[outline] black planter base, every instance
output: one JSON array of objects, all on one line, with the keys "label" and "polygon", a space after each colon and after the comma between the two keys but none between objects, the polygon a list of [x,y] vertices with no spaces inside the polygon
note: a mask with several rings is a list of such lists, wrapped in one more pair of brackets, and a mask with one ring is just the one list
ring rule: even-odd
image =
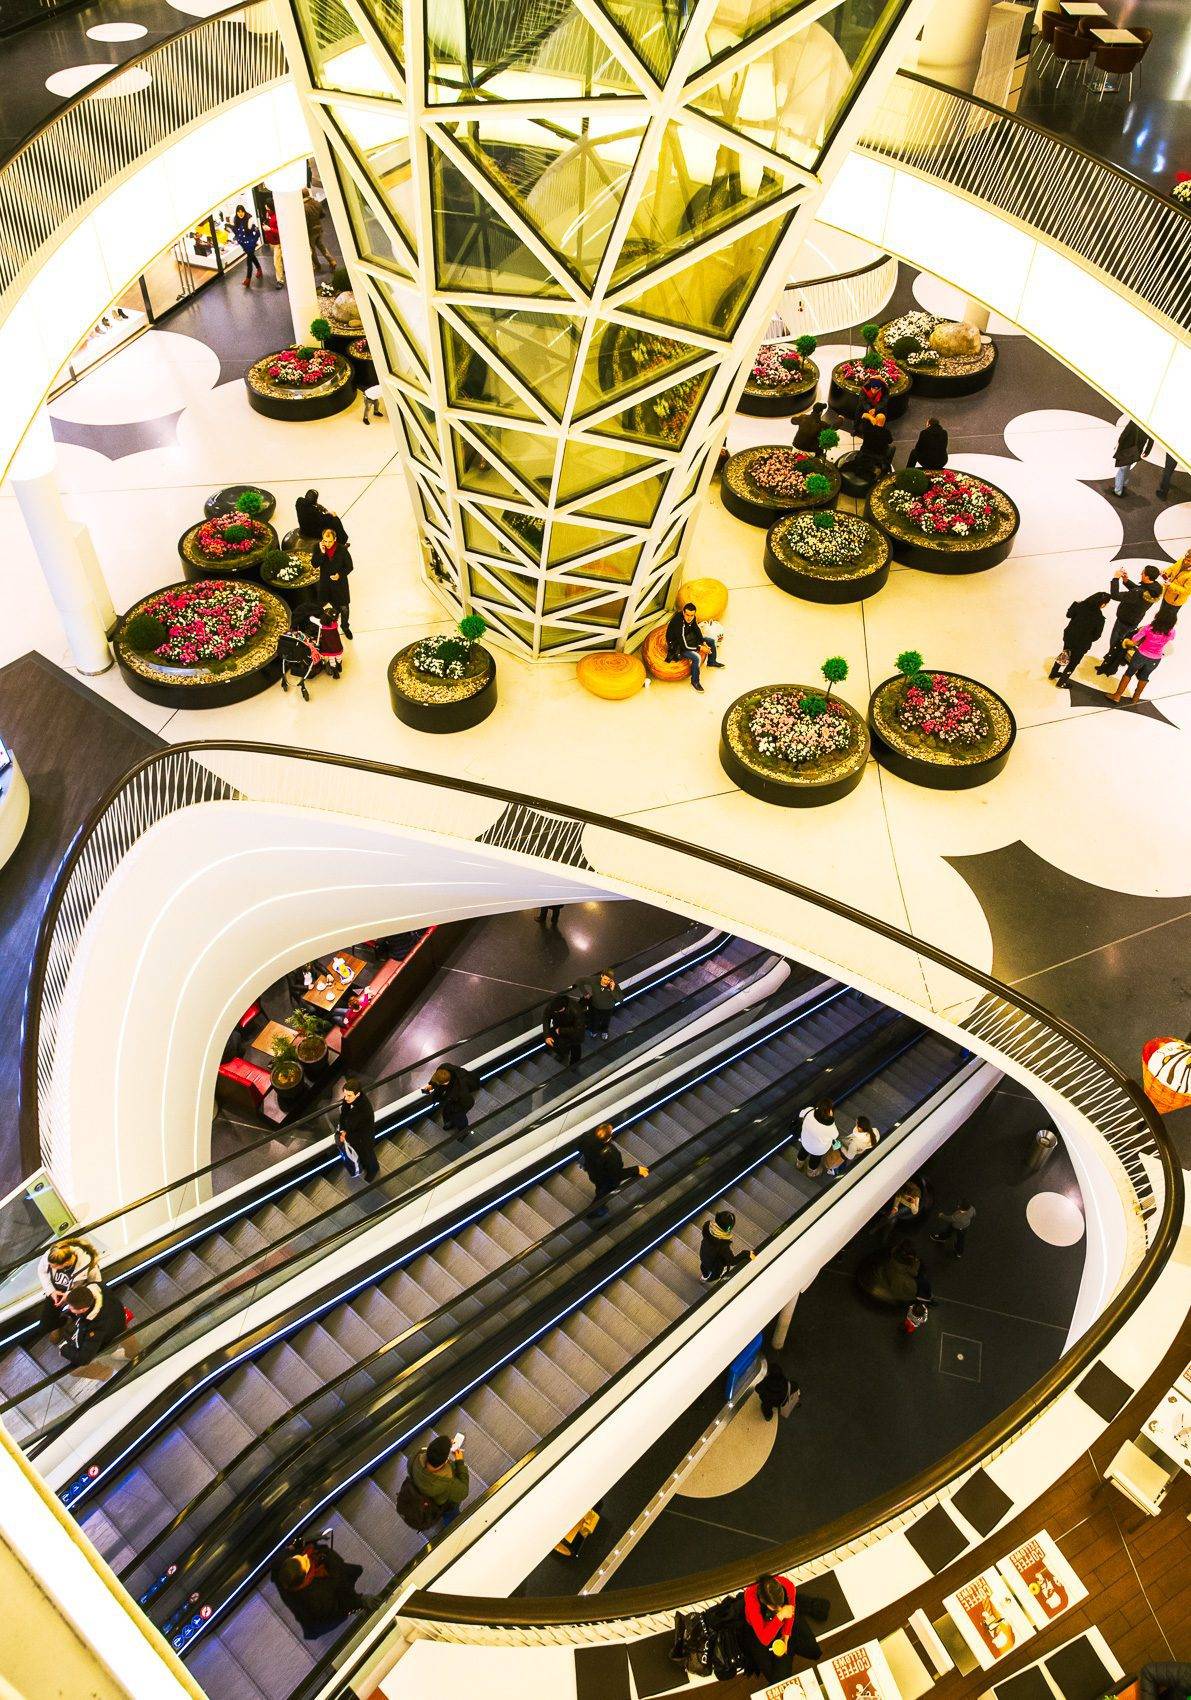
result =
[{"label": "black planter base", "polygon": [[910,783],[931,789],[946,791],[974,788],[989,782],[1002,772],[1011,754],[1012,746],[983,762],[956,766],[934,763],[911,756],[887,743],[875,726],[870,715],[869,726],[873,756],[883,768]]},{"label": "black planter base", "polygon": [[987,366],[969,373],[956,375],[933,373],[928,369],[913,368],[913,391],[921,397],[942,399],[957,398],[980,392],[991,384],[999,359],[999,351],[994,348],[994,357]]},{"label": "black planter base", "polygon": [[[1016,533],[985,548],[960,551],[949,551],[943,548],[911,543],[881,528],[890,543],[894,558],[901,564],[923,571],[944,575],[964,575],[988,570],[1004,561],[1012,551]],[[869,506],[865,515],[879,525]]]},{"label": "black planter base", "polygon": [[804,410],[816,399],[817,381],[795,388],[766,391],[745,389],[738,403],[738,411],[746,414],[762,416],[789,416]]},{"label": "black planter base", "polygon": [[796,565],[777,556],[767,541],[764,560],[765,573],[776,586],[791,596],[823,604],[845,604],[863,600],[879,592],[888,580],[891,562],[887,559],[863,575],[836,579],[801,571]]},{"label": "black planter base", "polygon": [[857,788],[863,778],[863,766],[839,779],[817,785],[805,783],[795,785],[765,778],[741,762],[725,736],[721,734],[719,746],[719,759],[724,772],[741,790],[761,801],[778,806],[803,808],[823,806],[839,801]]},{"label": "black planter base", "polygon": [[487,679],[480,689],[467,697],[439,702],[427,702],[416,699],[406,693],[395,679],[391,667],[388,675],[389,691],[393,713],[403,723],[420,731],[434,734],[451,733],[469,729],[485,721],[497,706],[497,678],[495,662],[487,650],[482,650],[487,666]]},{"label": "black planter base", "polygon": [[[831,462],[816,460],[810,470],[825,476],[829,483],[829,490],[821,496],[795,498],[785,502],[751,497],[735,487],[731,470],[721,476],[720,493],[724,508],[734,517],[750,525],[768,530],[776,521],[787,514],[831,507],[840,494],[839,472]],[[757,451],[753,449],[745,449],[730,457],[725,467],[730,470],[733,461],[746,463]],[[772,447],[785,448],[789,446],[779,444]]]},{"label": "black planter base", "polygon": [[275,655],[255,669],[205,684],[183,683],[174,684],[149,680],[125,664],[117,646],[114,652],[124,681],[133,693],[147,701],[175,709],[207,709],[225,707],[251,698],[270,688],[281,676],[279,657]]},{"label": "black planter base", "polygon": [[260,485],[236,484],[225,488],[211,495],[204,504],[204,515],[208,520],[237,510],[240,498],[248,491],[255,490],[264,498],[264,504],[260,512],[254,517],[266,523],[271,521],[276,510],[276,497]]}]

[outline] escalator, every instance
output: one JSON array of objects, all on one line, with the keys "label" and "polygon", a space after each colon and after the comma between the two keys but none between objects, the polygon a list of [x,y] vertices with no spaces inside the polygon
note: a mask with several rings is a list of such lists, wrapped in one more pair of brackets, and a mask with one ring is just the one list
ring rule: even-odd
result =
[{"label": "escalator", "polygon": [[[0,1338],[0,1421],[33,1456],[64,1431],[82,1406],[119,1388],[141,1369],[242,1308],[246,1302],[346,1242],[400,1199],[412,1197],[498,1139],[565,1106],[568,1100],[617,1072],[771,970],[779,959],[743,941],[701,931],[660,953],[655,947],[646,967],[637,958],[617,968],[626,996],[609,1039],[588,1044],[578,1067],[562,1069],[542,1043],[539,1027],[524,1020],[494,1048],[491,1030],[450,1051],[451,1059],[468,1063],[482,1077],[481,1116],[464,1142],[442,1133],[419,1092],[378,1103],[377,1152],[382,1174],[368,1186],[352,1180],[326,1137],[309,1154],[217,1200],[202,1214],[107,1267],[105,1273],[134,1317],[128,1356],[105,1382],[64,1367],[55,1343],[35,1331],[30,1312],[12,1320]],[[425,1061],[423,1081],[444,1053]]]},{"label": "escalator", "polygon": [[[343,1554],[365,1566],[365,1588],[384,1589],[423,1545],[397,1518],[394,1506],[407,1452],[424,1440],[426,1427],[466,1433],[472,1484],[469,1506],[699,1300],[696,1218],[722,1198],[736,1210],[742,1243],[761,1245],[819,1192],[787,1162],[791,1111],[828,1086],[852,1113],[868,1113],[887,1130],[917,1107],[968,1060],[957,1048],[854,992],[835,991],[790,1020],[781,1015],[683,1087],[653,1095],[616,1125],[630,1152],[651,1166],[650,1179],[627,1190],[598,1232],[582,1218],[591,1191],[563,1167],[534,1181],[534,1192],[488,1212],[442,1248],[455,1288],[417,1319],[395,1304],[386,1345],[269,1421],[254,1404],[239,1417],[255,1438],[201,1488],[146,1545],[129,1535],[143,1510],[146,1530],[181,1498],[163,1452],[142,1460],[152,1493],[131,1473],[84,1524],[179,1647],[194,1645],[193,1669],[214,1695],[278,1698],[306,1678],[319,1651],[300,1641],[263,1574],[282,1540],[314,1519],[332,1522]],[[418,1289],[429,1297],[438,1276],[419,1264]]]}]

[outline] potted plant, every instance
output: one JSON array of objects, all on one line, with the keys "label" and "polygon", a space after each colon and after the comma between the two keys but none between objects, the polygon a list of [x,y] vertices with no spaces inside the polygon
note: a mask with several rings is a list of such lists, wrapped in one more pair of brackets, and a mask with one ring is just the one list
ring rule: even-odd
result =
[{"label": "potted plant", "polygon": [[912,381],[910,375],[896,360],[876,346],[879,330],[876,324],[867,324],[861,329],[864,351],[859,359],[851,358],[838,363],[832,370],[829,394],[830,404],[835,411],[855,418],[868,405],[863,391],[875,383],[885,392],[879,406],[888,418],[896,418],[906,410]]},{"label": "potted plant", "polygon": [[272,1042],[271,1050],[275,1059],[271,1074],[272,1085],[280,1104],[284,1107],[292,1104],[300,1094],[305,1084],[303,1070],[293,1040],[279,1034]]},{"label": "potted plant", "polygon": [[987,686],[962,674],[925,667],[921,652],[911,648],[898,653],[895,674],[878,685],[870,700],[868,717],[873,753],[880,764],[902,779],[933,789],[958,789],[978,786],[997,776],[1006,765],[1016,734],[1016,723],[1008,704]]},{"label": "potted plant", "polygon": [[744,791],[764,801],[786,807],[820,806],[842,799],[860,784],[869,755],[869,738],[863,717],[846,702],[831,696],[830,687],[846,676],[848,669],[843,657],[831,657],[821,668],[829,688],[826,694],[804,684],[783,684],[760,687],[746,693],[730,706],[721,725],[719,757],[726,774]]},{"label": "potted plant", "polygon": [[877,526],[868,520],[838,511],[822,509],[787,515],[772,526],[767,537],[764,562],[768,578],[786,593],[808,600],[825,603],[842,603],[860,600],[880,590],[887,581],[891,551],[889,543]]},{"label": "potted plant", "polygon": [[294,1048],[297,1059],[309,1077],[314,1078],[324,1072],[328,1061],[328,1048],[325,1035],[330,1031],[330,1024],[312,1011],[297,1009],[292,1014],[288,1024],[298,1031],[301,1036]]},{"label": "potted plant", "polygon": [[318,583],[318,572],[310,552],[293,552],[280,548],[269,551],[261,565],[261,581],[292,600]]},{"label": "potted plant", "polygon": [[141,599],[123,618],[112,640],[116,659],[128,687],[147,700],[187,708],[226,706],[264,690],[279,677],[278,639],[291,623],[291,613],[284,601],[267,589],[232,578],[180,582]]},{"label": "potted plant", "polygon": [[321,316],[316,316],[311,322],[309,328],[311,335],[322,347],[326,348],[332,327],[327,319]]},{"label": "potted plant", "polygon": [[840,494],[840,473],[832,463],[798,449],[782,445],[763,445],[743,449],[730,456],[721,479],[721,499],[728,512],[747,523],[768,528],[780,514],[828,506]]},{"label": "potted plant", "polygon": [[928,472],[915,467],[878,479],[869,493],[867,513],[887,537],[897,559],[908,565],[935,572],[975,572],[996,565],[1010,554],[1020,521],[1017,507],[1006,492],[979,477],[950,468]]},{"label": "potted plant", "polygon": [[247,511],[236,509],[204,519],[188,528],[179,540],[178,549],[186,576],[191,579],[205,578],[222,573],[238,577],[256,577],[266,553],[278,545],[277,534],[273,527]]},{"label": "potted plant", "polygon": [[[306,420],[329,417],[350,406],[356,394],[353,367],[344,355],[318,342],[286,347],[255,360],[244,375],[249,402],[255,411],[272,418]],[[333,340],[333,327],[326,318],[313,319],[311,329],[317,336],[319,327],[325,327],[324,335]]]},{"label": "potted plant", "polygon": [[496,673],[494,657],[479,641],[488,627],[484,618],[475,612],[462,617],[454,632],[438,633],[410,644],[397,653],[389,663],[388,678],[393,713],[405,723],[423,731],[444,732],[463,730],[482,722],[496,706]]},{"label": "potted plant", "polygon": [[764,342],[758,349],[739,403],[739,411],[752,414],[779,415],[797,413],[813,399],[819,380],[819,368],[810,357],[816,351],[817,343],[813,336],[803,335],[792,342]]},{"label": "potted plant", "polygon": [[973,393],[991,382],[999,355],[992,338],[963,321],[952,320],[923,309],[912,309],[882,326],[873,344],[878,355],[888,355],[913,374],[915,392],[927,396],[959,396]]},{"label": "potted plant", "polygon": [[277,506],[275,495],[256,484],[235,484],[223,488],[209,496],[204,505],[204,515],[208,519],[223,515],[239,512],[255,520],[267,523],[272,520]]}]

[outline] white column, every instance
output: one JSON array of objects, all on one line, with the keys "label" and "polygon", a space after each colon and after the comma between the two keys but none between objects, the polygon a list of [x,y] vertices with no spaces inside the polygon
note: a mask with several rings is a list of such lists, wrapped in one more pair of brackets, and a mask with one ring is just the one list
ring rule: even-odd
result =
[{"label": "white column", "polygon": [[795,1293],[779,1313],[774,1323],[771,1338],[771,1345],[776,1350],[781,1350],[786,1343],[788,1333],[794,1314],[799,1293]]},{"label": "white column", "polygon": [[54,444],[47,416],[43,412],[34,423],[13,464],[9,479],[44,576],[62,622],[76,669],[87,676],[102,673],[113,664],[106,634],[109,619],[115,623],[111,601],[87,529],[71,520],[64,508],[56,477]]},{"label": "white column", "polygon": [[295,342],[300,345],[311,342],[310,323],[321,314],[301,194],[306,175],[304,162],[299,166],[291,166],[273,176],[270,185],[273,193]]},{"label": "white column", "polygon": [[980,65],[993,0],[937,0],[923,29],[918,48],[916,69],[923,75],[964,92],[972,93]]}]

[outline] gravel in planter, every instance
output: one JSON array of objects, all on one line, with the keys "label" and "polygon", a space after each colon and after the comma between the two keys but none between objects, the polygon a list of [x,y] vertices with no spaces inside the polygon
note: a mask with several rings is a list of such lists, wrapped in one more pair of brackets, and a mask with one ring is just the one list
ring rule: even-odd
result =
[{"label": "gravel in planter", "polygon": [[[780,566],[787,564],[803,575],[834,583],[868,578],[887,564],[891,553],[889,543],[875,525],[859,517],[838,512],[826,514],[804,512],[788,515],[779,520],[768,534],[767,545]],[[835,522],[828,528],[815,522],[828,516]]]}]

